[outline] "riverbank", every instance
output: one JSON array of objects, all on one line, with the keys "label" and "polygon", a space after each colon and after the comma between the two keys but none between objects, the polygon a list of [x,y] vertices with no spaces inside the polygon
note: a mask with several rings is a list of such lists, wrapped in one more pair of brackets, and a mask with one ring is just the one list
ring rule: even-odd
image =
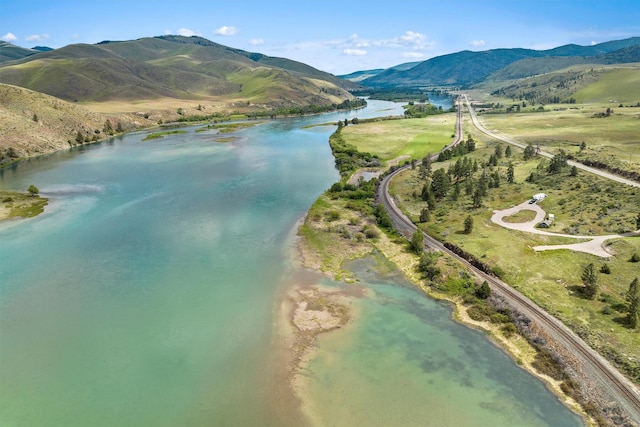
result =
[{"label": "riverbank", "polygon": [[[357,223],[356,228],[361,228],[363,223],[368,227],[373,225],[364,215],[358,215],[359,221],[353,219],[353,211],[340,206],[340,202],[326,199],[322,196],[299,227],[299,233],[295,241],[296,249],[294,253],[297,265],[317,274],[351,283],[357,280],[345,268],[344,261],[361,258],[377,252],[376,258],[382,258],[399,270],[415,286],[423,291],[426,296],[439,300],[445,300],[453,306],[452,316],[456,321],[469,327],[483,331],[489,340],[513,359],[520,367],[541,380],[558,398],[563,404],[586,420],[586,426],[598,425],[586,415],[580,405],[564,393],[561,387],[562,382],[540,372],[534,366],[539,353],[525,338],[516,334],[504,334],[501,324],[473,320],[461,298],[452,297],[425,284],[418,271],[418,258],[408,250],[402,240],[391,238],[379,230],[376,239],[345,239],[345,234],[353,234],[354,230],[346,231],[344,227]],[[293,283],[283,301],[282,306],[285,314],[282,318],[290,327],[291,350],[294,354],[290,368],[290,386],[299,400],[303,413],[312,421],[314,417],[308,406],[308,365],[317,354],[316,341],[326,334],[331,334],[357,320],[357,313],[352,313],[354,296],[318,285],[302,286]],[[325,210],[338,211],[340,219],[329,223],[318,210],[318,204]],[[314,324],[311,333],[300,321],[308,316]],[[367,291],[357,284],[352,286],[364,295]],[[339,260],[325,261],[334,256],[340,256]],[[308,308],[312,312],[304,313]]]}]

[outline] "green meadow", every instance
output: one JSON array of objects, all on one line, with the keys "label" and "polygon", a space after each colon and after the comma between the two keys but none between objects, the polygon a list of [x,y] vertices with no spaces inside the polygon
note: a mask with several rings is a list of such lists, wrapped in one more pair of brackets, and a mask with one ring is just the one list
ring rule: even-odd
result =
[{"label": "green meadow", "polygon": [[[492,139],[479,132],[467,118],[465,122],[465,138],[473,137],[477,149],[466,155],[479,164],[476,180],[484,167],[499,174],[499,187],[489,189],[479,208],[475,208],[461,181],[459,196],[454,198],[452,189],[430,212],[430,220],[419,223],[420,213],[428,205],[420,196],[425,182],[417,169],[408,169],[392,181],[391,190],[401,208],[424,230],[440,239],[454,243],[497,270],[507,283],[520,290],[549,312],[557,316],[636,381],[640,381],[640,335],[629,329],[624,321],[627,306],[624,296],[632,280],[640,275],[640,265],[629,261],[633,253],[640,253],[640,236],[613,239],[605,243],[612,256],[608,258],[568,250],[534,251],[534,246],[579,243],[585,239],[557,236],[548,236],[510,230],[491,222],[492,211],[516,206],[540,191],[549,195],[540,205],[545,211],[555,215],[555,220],[547,231],[572,235],[596,235],[624,233],[637,229],[635,220],[640,213],[640,189],[610,181],[582,171],[572,172],[568,166],[556,174],[548,174],[549,159],[536,157],[525,161],[522,149],[512,146],[510,158],[505,155],[506,143]],[[586,153],[599,153],[603,150],[618,161],[640,159],[640,147],[635,140],[640,107],[615,108],[610,117],[594,117],[599,112],[605,111],[608,104],[588,104],[537,112],[514,114],[486,114],[481,116],[484,125],[526,143],[539,144],[546,150],[557,153],[559,149],[579,155],[581,142],[586,142]],[[455,119],[454,113],[420,119],[387,120],[346,126],[340,131],[345,143],[355,146],[359,152],[369,152],[388,164],[390,160],[420,159],[429,153],[436,153],[451,142]],[[319,199],[310,212],[311,219],[333,234],[343,232],[349,225],[349,209],[339,200]],[[582,296],[581,273],[588,263],[593,263],[598,271],[606,264],[611,274],[598,273],[599,293],[593,301]],[[302,232],[314,246],[325,247],[325,260],[319,262],[328,266],[337,248],[320,239],[331,238],[304,227]],[[459,157],[453,157],[449,162],[433,162],[433,168],[452,169]],[[531,212],[524,211],[507,221],[522,222],[532,218]],[[471,215],[474,224],[472,234],[464,234],[464,219]],[[486,166],[498,146],[501,156],[495,166]],[[514,167],[514,184],[507,183],[506,174],[509,163]],[[342,254],[349,258],[359,251],[356,244]],[[327,220],[329,210],[335,210],[340,218]],[[527,182],[533,174],[537,179]]]},{"label": "green meadow", "polygon": [[425,118],[378,121],[349,126],[342,129],[342,134],[349,144],[356,146],[360,152],[368,152],[378,155],[381,160],[385,162],[396,159],[421,159],[428,153],[435,153],[439,151],[451,142],[456,118],[455,113],[447,113],[439,115],[431,116]]}]

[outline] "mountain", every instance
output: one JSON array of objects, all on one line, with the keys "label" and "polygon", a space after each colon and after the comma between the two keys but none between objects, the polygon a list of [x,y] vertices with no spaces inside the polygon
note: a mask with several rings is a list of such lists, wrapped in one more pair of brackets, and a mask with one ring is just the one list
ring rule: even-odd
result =
[{"label": "mountain", "polygon": [[563,69],[574,65],[585,64],[622,64],[627,63],[640,62],[640,43],[634,46],[627,47],[605,54],[594,56],[543,57],[541,58],[528,58],[517,61],[495,72],[486,78],[487,81],[501,81],[521,78],[548,73]]},{"label": "mountain", "polygon": [[[640,37],[635,37],[623,40],[612,41],[589,46],[567,45],[548,50],[514,49],[496,49],[478,52],[466,51],[435,57],[421,63],[407,70],[399,70],[395,68],[388,69],[372,77],[365,79],[360,82],[364,86],[380,87],[399,86],[461,86],[465,87],[482,81],[489,76],[510,65],[519,61],[524,61],[525,66],[536,63],[534,58],[539,58],[587,56],[591,57],[604,55],[635,46],[640,45]],[[576,63],[577,59],[565,59],[566,64]],[[545,64],[551,61],[538,60],[537,64]],[[617,60],[623,60],[621,55]]]},{"label": "mountain", "polygon": [[0,64],[5,62],[23,58],[34,54],[39,51],[32,49],[23,48],[4,41],[0,41]]},{"label": "mountain", "polygon": [[[374,69],[372,70],[359,71],[344,75],[339,75],[340,78],[354,82],[358,83],[365,79],[375,76],[386,70],[384,69]],[[409,63],[405,63],[389,68],[394,70],[403,71],[410,69],[421,63],[419,62],[413,62]]]},{"label": "mountain", "polygon": [[346,90],[358,85],[298,62],[230,48],[199,37],[162,36],[128,41],[105,41],[94,45],[76,44],[49,51],[39,52],[0,64],[0,82],[28,88],[69,101],[86,102],[103,102],[107,101],[134,102],[138,100],[165,98],[200,100],[232,101],[236,106],[253,104],[268,108],[314,104],[325,105],[341,102],[352,97]]},{"label": "mountain", "polygon": [[381,68],[378,69],[358,71],[348,74],[337,76],[343,79],[354,82],[359,82],[363,80],[374,76],[384,71],[386,69]]}]

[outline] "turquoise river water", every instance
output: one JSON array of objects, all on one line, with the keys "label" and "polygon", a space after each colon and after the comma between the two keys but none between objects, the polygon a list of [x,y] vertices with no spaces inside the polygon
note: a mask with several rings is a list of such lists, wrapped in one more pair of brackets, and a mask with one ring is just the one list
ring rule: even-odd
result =
[{"label": "turquoise river water", "polygon": [[[143,142],[144,133],[134,133],[111,141],[21,162],[0,172],[0,189],[24,190],[33,183],[51,200],[44,214],[32,219],[0,222],[0,426],[293,426],[301,422],[282,391],[288,387],[275,374],[272,340],[275,311],[292,267],[289,248],[293,228],[316,198],[338,178],[327,140],[335,126],[305,127],[309,124],[400,113],[398,104],[372,101],[364,111],[267,122],[236,132],[233,143],[216,143],[214,131],[196,132],[197,127],[185,128],[186,133]],[[365,261],[352,263],[369,293],[357,302],[359,315],[348,327],[319,339],[317,356],[309,363],[309,405],[321,425],[367,426],[579,426],[582,421],[562,405],[540,382],[520,369],[479,333],[450,321],[448,307],[425,297],[400,279],[381,279],[369,273]]]}]

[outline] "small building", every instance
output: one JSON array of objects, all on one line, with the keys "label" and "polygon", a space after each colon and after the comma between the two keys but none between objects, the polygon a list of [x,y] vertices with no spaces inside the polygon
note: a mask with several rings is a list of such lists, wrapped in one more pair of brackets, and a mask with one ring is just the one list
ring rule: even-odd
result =
[{"label": "small building", "polygon": [[535,202],[539,202],[545,199],[547,195],[544,193],[537,193],[539,194],[535,194],[532,198]]}]

